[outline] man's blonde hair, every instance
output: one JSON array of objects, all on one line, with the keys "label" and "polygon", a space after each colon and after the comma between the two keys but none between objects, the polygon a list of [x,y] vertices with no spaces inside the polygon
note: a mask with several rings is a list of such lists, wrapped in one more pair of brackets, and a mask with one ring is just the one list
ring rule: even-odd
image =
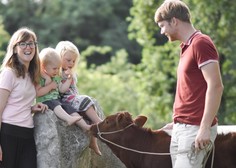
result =
[{"label": "man's blonde hair", "polygon": [[164,20],[169,21],[174,17],[184,22],[191,23],[190,18],[190,12],[188,6],[183,2],[179,0],[165,0],[161,6],[156,10],[154,18],[155,22],[157,23]]}]

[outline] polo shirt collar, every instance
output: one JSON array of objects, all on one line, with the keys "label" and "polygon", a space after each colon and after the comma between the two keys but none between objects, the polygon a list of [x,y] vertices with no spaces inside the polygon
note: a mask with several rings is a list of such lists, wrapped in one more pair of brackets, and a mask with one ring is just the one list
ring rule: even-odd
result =
[{"label": "polo shirt collar", "polygon": [[185,48],[183,47],[188,46],[191,44],[192,40],[196,35],[201,34],[201,31],[200,30],[196,30],[189,38],[187,42],[188,43],[183,43],[182,41],[181,46],[181,48]]}]

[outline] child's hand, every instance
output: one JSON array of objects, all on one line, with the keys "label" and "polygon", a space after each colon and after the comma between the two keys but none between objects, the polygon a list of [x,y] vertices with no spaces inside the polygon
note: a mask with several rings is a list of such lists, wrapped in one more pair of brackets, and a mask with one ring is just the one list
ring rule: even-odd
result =
[{"label": "child's hand", "polygon": [[48,75],[43,71],[41,71],[41,74],[42,78],[47,79],[51,77]]},{"label": "child's hand", "polygon": [[72,70],[68,68],[68,69],[64,71],[66,76],[68,77],[66,78],[71,78],[72,76]]},{"label": "child's hand", "polygon": [[51,88],[51,90],[59,88],[58,87],[58,86],[56,82],[54,81],[53,81],[49,84]]}]

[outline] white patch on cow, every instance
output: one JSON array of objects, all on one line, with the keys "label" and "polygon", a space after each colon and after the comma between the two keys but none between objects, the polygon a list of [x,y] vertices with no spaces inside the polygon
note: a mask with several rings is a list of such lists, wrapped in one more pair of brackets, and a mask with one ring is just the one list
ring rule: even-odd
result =
[{"label": "white patch on cow", "polygon": [[236,125],[219,125],[217,128],[218,135],[219,134],[223,134],[221,133],[226,134],[230,132],[236,132]]},{"label": "white patch on cow", "polygon": [[[219,125],[217,128],[217,133],[220,134],[226,134],[232,132],[236,132],[236,125]],[[169,127],[169,125],[167,125],[165,126],[159,130],[163,130],[164,131],[171,136],[172,134],[172,129],[173,128]]]}]

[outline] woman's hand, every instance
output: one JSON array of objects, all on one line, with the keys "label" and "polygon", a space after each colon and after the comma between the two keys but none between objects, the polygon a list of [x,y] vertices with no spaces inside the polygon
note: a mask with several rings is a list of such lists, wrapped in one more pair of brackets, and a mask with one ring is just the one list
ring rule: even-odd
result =
[{"label": "woman's hand", "polygon": [[31,109],[33,112],[40,111],[43,113],[44,112],[48,109],[48,106],[44,104],[39,102],[40,103],[38,103],[31,107]]}]

